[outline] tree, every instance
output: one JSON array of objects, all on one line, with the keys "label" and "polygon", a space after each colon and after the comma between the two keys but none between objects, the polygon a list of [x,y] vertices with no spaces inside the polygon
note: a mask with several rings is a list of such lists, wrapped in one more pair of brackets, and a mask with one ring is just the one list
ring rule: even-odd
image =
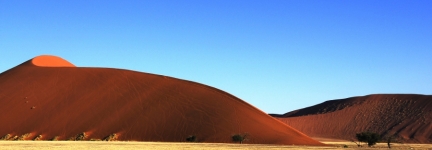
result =
[{"label": "tree", "polygon": [[366,131],[368,132],[364,132],[358,133],[356,135],[356,139],[357,137],[358,141],[367,143],[369,147],[370,147],[376,144],[380,139],[380,135],[377,133]]},{"label": "tree", "polygon": [[241,144],[248,139],[248,137],[247,139],[248,134],[236,134],[232,136],[233,143],[234,142],[239,142]]},{"label": "tree", "polygon": [[389,149],[390,147],[391,149],[392,142],[395,143],[400,143],[397,137],[395,136],[397,135],[389,135],[391,136],[386,136],[383,138],[387,144]]},{"label": "tree", "polygon": [[388,149],[389,148],[391,148],[392,137],[388,137],[387,140]]}]

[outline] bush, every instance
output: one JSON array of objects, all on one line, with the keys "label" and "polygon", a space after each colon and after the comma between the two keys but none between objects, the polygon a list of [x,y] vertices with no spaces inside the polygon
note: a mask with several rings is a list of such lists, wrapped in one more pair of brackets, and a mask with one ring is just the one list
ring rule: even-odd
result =
[{"label": "bush", "polygon": [[10,139],[9,140],[17,141],[19,137],[16,135]]},{"label": "bush", "polygon": [[380,139],[380,135],[377,133],[366,131],[368,132],[364,132],[358,133],[356,135],[356,139],[357,137],[358,141],[367,143],[369,147],[370,147],[376,144]]},{"label": "bush", "polygon": [[25,133],[27,134],[24,134],[18,137],[16,140],[20,141],[24,140],[28,137],[32,135],[29,133]]},{"label": "bush", "polygon": [[1,140],[9,140],[11,136],[10,134],[7,134],[1,138],[0,139]]},{"label": "bush", "polygon": [[245,141],[247,140],[247,136],[249,135],[246,134],[236,134],[232,136],[232,141],[235,142],[239,142],[241,144]]},{"label": "bush", "polygon": [[58,141],[59,136],[54,136],[54,137],[48,140],[52,141]]},{"label": "bush", "polygon": [[33,139],[34,141],[41,140],[42,136],[43,135],[39,135],[34,138]]},{"label": "bush", "polygon": [[187,136],[186,141],[191,142],[196,142],[197,140],[196,136],[194,135],[192,135],[188,137]]},{"label": "bush", "polygon": [[111,134],[101,140],[105,141],[113,141],[117,140],[117,134],[113,133],[114,134]]},{"label": "bush", "polygon": [[77,135],[76,136],[74,140],[77,141],[81,141],[83,140],[88,136],[84,133],[86,132],[83,132]]}]

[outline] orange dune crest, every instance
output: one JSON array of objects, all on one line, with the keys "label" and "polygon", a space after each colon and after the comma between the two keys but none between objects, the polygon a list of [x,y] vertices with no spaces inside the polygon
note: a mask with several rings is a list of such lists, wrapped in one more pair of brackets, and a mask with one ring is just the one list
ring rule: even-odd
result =
[{"label": "orange dune crest", "polygon": [[69,62],[59,57],[50,55],[41,55],[32,59],[31,61],[33,65],[43,67],[76,67],[76,66]]},{"label": "orange dune crest", "polygon": [[[242,100],[228,93],[210,86],[190,81],[159,75],[120,69],[102,68],[62,67],[56,66],[72,66],[69,62],[54,56],[39,56],[0,74],[0,109],[5,113],[0,113],[0,137],[10,134],[11,137],[27,135],[24,139],[29,140],[37,138],[44,140],[56,138],[60,140],[66,140],[85,133],[85,140],[94,139],[104,139],[110,135],[117,136],[117,140],[128,141],[150,141],[185,142],[187,137],[194,135],[197,142],[231,143],[233,134],[249,134],[249,140],[245,143],[256,144],[325,145],[268,115]],[[35,65],[49,67],[34,67]]]}]

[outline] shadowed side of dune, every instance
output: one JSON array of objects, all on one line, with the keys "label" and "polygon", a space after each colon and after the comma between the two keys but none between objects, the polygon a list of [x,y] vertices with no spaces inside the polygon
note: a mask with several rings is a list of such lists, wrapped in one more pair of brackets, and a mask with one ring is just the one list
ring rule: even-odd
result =
[{"label": "shadowed side of dune", "polygon": [[188,136],[195,135],[199,142],[231,142],[231,136],[238,133],[248,133],[250,139],[247,143],[311,145],[323,145],[323,144],[284,124],[243,101],[227,93],[212,87],[197,83],[164,76],[125,70],[104,68],[50,67],[39,67],[29,61],[0,74],[0,108],[3,112],[0,116],[0,136],[8,134],[20,136],[29,132],[28,140],[40,135],[46,140],[57,136],[61,140],[68,139],[84,132],[88,138],[101,139],[114,133],[118,136],[118,140],[157,141],[185,141]]},{"label": "shadowed side of dune", "polygon": [[380,133],[383,137],[390,136],[395,137],[402,142],[423,143],[432,143],[432,96],[408,94],[378,94],[359,97],[354,97],[345,99],[328,101],[314,106],[294,111],[281,115],[272,115],[287,124],[310,136],[316,137],[342,139],[349,140],[355,139],[355,134],[360,132],[369,131]]}]

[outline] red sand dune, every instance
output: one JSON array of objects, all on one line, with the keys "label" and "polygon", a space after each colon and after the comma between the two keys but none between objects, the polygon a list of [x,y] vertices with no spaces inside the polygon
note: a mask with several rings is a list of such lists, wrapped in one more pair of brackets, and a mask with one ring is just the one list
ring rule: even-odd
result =
[{"label": "red sand dune", "polygon": [[[35,58],[7,71],[0,74],[0,109],[4,113],[0,113],[0,136],[8,134],[19,136],[28,133],[32,134],[25,139],[32,139],[41,134],[43,140],[50,139],[58,135],[60,140],[64,140],[83,132],[88,135],[87,139],[101,139],[113,133],[119,135],[118,140],[157,141],[184,141],[190,135],[196,135],[199,142],[231,142],[231,135],[238,133],[248,133],[250,139],[247,143],[311,145],[324,145],[274,118],[247,103],[225,92],[212,87],[197,83],[165,76],[119,69],[70,67],[74,65],[58,57],[43,56]],[[52,67],[54,66],[69,66],[67,67]]]},{"label": "red sand dune", "polygon": [[355,97],[344,99],[327,101],[317,105],[294,111],[281,115],[272,115],[289,125],[310,136],[315,137],[329,138],[350,140],[355,139],[355,134],[364,131],[370,131],[379,133],[384,137],[394,135],[402,142],[425,143],[432,143],[432,96],[407,94],[378,94],[359,97]]}]

